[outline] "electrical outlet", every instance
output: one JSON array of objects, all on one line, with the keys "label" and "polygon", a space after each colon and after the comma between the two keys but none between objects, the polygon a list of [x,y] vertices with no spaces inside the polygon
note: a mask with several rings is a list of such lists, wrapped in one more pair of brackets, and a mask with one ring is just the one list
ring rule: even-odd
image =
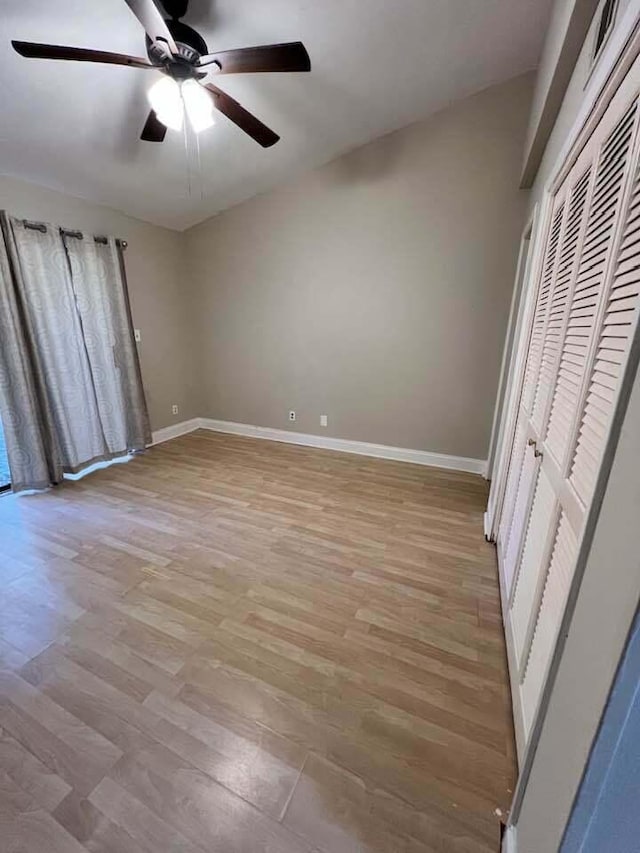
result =
[{"label": "electrical outlet", "polygon": [[321,415],[320,416],[320,426],[323,427],[327,427],[328,425],[328,416],[323,414]]},{"label": "electrical outlet", "polygon": [[288,417],[290,422],[295,422],[296,420],[296,412],[292,410],[288,412],[290,413],[289,414]]},{"label": "electrical outlet", "polygon": [[173,415],[177,415],[179,413],[179,409],[178,405],[174,404],[173,406],[172,404],[172,413]]},{"label": "electrical outlet", "polygon": [[141,333],[140,329],[134,329],[134,338],[137,343],[141,342]]}]

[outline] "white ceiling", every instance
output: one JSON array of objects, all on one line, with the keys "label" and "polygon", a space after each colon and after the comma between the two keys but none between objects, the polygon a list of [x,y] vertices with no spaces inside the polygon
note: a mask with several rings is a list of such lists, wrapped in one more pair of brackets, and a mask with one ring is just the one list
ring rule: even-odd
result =
[{"label": "white ceiling", "polygon": [[200,135],[200,168],[194,149],[190,158],[191,194],[183,135],[170,130],[163,145],[142,142],[138,138],[148,111],[145,92],[158,73],[112,66],[24,59],[13,52],[10,38],[144,55],[144,33],[123,0],[22,0],[18,3],[2,3],[0,166],[2,172],[116,208],[145,220],[181,230],[343,152],[424,117],[455,100],[536,66],[552,0],[192,0],[184,21],[200,31],[211,50],[301,39],[312,59],[312,74],[220,76],[216,82],[283,137],[274,148],[263,150],[220,114],[216,126]]}]

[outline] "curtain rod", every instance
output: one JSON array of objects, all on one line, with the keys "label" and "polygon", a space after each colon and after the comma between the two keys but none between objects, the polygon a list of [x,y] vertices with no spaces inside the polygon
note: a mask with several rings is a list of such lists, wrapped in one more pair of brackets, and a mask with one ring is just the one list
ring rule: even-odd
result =
[{"label": "curtain rod", "polygon": [[[39,231],[42,233],[46,233],[47,229],[47,223],[29,221],[25,219],[22,221],[25,228]],[[72,237],[78,239],[85,239],[82,231],[59,228],[60,234],[64,237]],[[94,242],[101,244],[107,244],[109,239],[105,236],[94,236]],[[116,239],[116,244],[125,250],[128,245],[127,241],[119,239]]]}]

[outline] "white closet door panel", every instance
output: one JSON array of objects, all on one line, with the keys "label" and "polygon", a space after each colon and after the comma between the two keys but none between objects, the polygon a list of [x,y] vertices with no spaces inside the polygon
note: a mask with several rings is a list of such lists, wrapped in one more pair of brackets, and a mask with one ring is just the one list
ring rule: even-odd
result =
[{"label": "white closet door panel", "polygon": [[599,158],[597,176],[588,216],[588,221],[581,253],[575,288],[572,297],[565,339],[563,344],[557,383],[554,392],[545,445],[559,465],[563,464],[573,439],[574,425],[581,403],[583,383],[600,309],[605,275],[619,208],[634,126],[636,108],[635,103],[616,126],[604,145]]},{"label": "white closet door panel", "polygon": [[561,514],[545,580],[541,603],[534,630],[521,688],[521,697],[526,733],[528,734],[536,709],[553,649],[555,645],[568,596],[574,569],[578,546],[578,542],[566,517]]},{"label": "white closet door panel", "polygon": [[591,500],[617,397],[627,355],[635,331],[640,301],[640,170],[636,169],[630,203],[611,282],[588,386],[586,403],[582,415],[576,448],[572,460],[570,480],[583,503],[587,505]]},{"label": "white closet door panel", "polygon": [[513,446],[508,470],[504,501],[498,532],[498,543],[501,553],[504,555],[513,518],[513,513],[526,445],[526,425],[521,417],[516,424]]},{"label": "white closet door panel", "polygon": [[544,568],[545,553],[548,546],[548,537],[557,505],[556,495],[552,484],[541,467],[539,470],[520,563],[515,584],[511,613],[511,623],[517,661],[521,672],[528,655],[528,647],[539,604],[541,585],[541,573]]},{"label": "white closet door panel", "polygon": [[537,465],[534,455],[533,450],[526,445],[526,430],[523,429],[523,447],[520,467],[517,480],[510,523],[502,553],[502,568],[506,593],[510,595],[522,545],[522,538],[529,510],[532,487]]},{"label": "white closet door panel", "polygon": [[534,316],[525,371],[521,402],[525,411],[529,412],[532,406],[535,393],[545,331],[549,304],[552,288],[557,253],[562,227],[564,204],[561,200],[557,200],[546,251],[539,291]]},{"label": "white closet door panel", "polygon": [[590,165],[572,188],[567,217],[559,251],[547,325],[545,330],[540,367],[533,406],[532,423],[539,434],[545,419],[549,398],[552,392],[565,331],[565,326],[582,236],[591,171]]}]

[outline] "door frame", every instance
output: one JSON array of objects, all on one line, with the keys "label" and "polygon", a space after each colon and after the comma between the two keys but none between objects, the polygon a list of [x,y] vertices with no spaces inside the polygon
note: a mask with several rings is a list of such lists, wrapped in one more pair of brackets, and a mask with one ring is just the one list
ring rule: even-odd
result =
[{"label": "door frame", "polygon": [[[6,493],[11,492],[11,482],[5,483],[0,482],[0,497]],[[6,453],[6,437],[3,437],[4,451],[4,455],[8,464],[8,456]],[[1,416],[0,417],[0,432],[4,433]]]}]

